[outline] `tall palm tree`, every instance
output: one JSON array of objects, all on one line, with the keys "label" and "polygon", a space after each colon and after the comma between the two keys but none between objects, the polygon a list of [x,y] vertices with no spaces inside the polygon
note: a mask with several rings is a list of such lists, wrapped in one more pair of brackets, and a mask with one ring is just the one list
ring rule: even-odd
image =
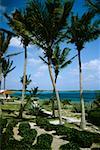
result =
[{"label": "tall palm tree", "polygon": [[80,94],[81,110],[81,123],[80,125],[82,129],[85,129],[86,126],[85,115],[84,101],[83,97],[82,80],[82,74],[81,57],[81,51],[84,47],[87,41],[88,42],[94,40],[99,37],[100,32],[98,27],[98,23],[97,21],[93,22],[92,21],[94,20],[92,20],[95,14],[92,12],[87,12],[82,15],[82,17],[77,16],[73,16],[73,14],[71,18],[71,23],[69,28],[68,31],[69,36],[68,34],[71,43],[75,44],[78,54],[79,70],[79,80],[80,90]]},{"label": "tall palm tree", "polygon": [[[60,70],[61,70],[68,66],[77,55],[76,55],[69,59],[67,58],[70,51],[70,49],[68,48],[64,48],[62,51],[58,45],[57,44],[53,52],[52,57],[52,68],[54,69],[55,77],[55,84],[56,84],[58,76],[60,72]],[[52,103],[52,112],[53,110],[52,114],[55,118],[54,104],[54,98],[53,96]],[[41,60],[46,64],[48,64],[46,60],[44,60],[46,59],[40,56]],[[55,92],[53,88],[53,93],[55,96]]]},{"label": "tall palm tree", "polygon": [[68,17],[73,5],[73,0],[71,1],[67,1],[54,0],[55,1],[50,0],[50,1],[48,0],[43,3],[38,0],[34,0],[30,2],[29,2],[27,6],[26,7],[26,25],[25,29],[29,31],[32,36],[32,37],[34,40],[34,44],[38,45],[39,47],[43,49],[45,57],[47,58],[49,72],[53,87],[55,90],[57,100],[58,104],[58,110],[59,120],[60,124],[62,124],[61,109],[60,104],[60,100],[58,92],[56,88],[56,86],[54,78],[52,72],[52,66],[51,68],[52,61],[53,47],[61,41],[65,34],[65,33],[64,29],[68,22],[67,21]]},{"label": "tall palm tree", "polygon": [[[30,38],[28,32],[29,31],[25,31],[25,27],[24,27],[26,23],[25,22],[26,19],[24,14],[16,9],[14,13],[13,12],[11,16],[8,16],[6,13],[5,16],[8,20],[8,23],[18,37],[21,37],[21,42],[23,43],[24,53],[24,64],[23,79],[23,83],[22,94],[22,98],[21,109],[23,106],[23,104],[25,93],[26,77],[26,73],[27,61],[27,48],[30,42]],[[19,116],[19,118],[22,118],[22,111],[20,111]]]},{"label": "tall palm tree", "polygon": [[11,59],[5,60],[7,59],[3,59],[2,66],[2,71],[4,79],[4,91],[6,87],[6,78],[9,73],[15,69],[15,67],[12,67],[13,63],[14,62],[9,60]]}]

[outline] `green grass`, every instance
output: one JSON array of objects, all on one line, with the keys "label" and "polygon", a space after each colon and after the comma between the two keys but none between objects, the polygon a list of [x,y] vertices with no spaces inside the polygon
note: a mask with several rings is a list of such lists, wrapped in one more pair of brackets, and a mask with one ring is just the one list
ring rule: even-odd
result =
[{"label": "green grass", "polygon": [[20,104],[5,104],[1,106],[1,109],[4,110],[13,110],[18,111],[20,107]]},{"label": "green grass", "polygon": [[64,126],[66,127],[75,128],[77,126],[75,124],[71,123],[69,123],[65,122]]}]

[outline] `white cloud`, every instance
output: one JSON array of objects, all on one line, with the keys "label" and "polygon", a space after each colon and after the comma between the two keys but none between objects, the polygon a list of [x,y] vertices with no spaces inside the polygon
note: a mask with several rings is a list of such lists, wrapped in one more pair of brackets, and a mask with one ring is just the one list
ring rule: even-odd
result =
[{"label": "white cloud", "polygon": [[40,66],[37,71],[35,75],[34,73],[34,77],[39,77],[44,76],[48,73],[48,69],[46,65],[45,66],[44,64]]},{"label": "white cloud", "polygon": [[28,64],[31,65],[40,65],[41,64],[41,60],[40,59],[30,58],[28,60]]},{"label": "white cloud", "polygon": [[82,65],[83,69],[83,73],[84,81],[89,81],[98,80],[99,83],[100,79],[100,60],[99,59],[96,59],[92,60],[87,63],[83,63]]},{"label": "white cloud", "polygon": [[[89,62],[82,63],[82,72],[83,80],[84,82],[88,82],[89,80],[89,82],[98,81],[98,85],[99,84],[100,78],[100,60],[98,59],[92,59],[94,60],[90,60]],[[70,69],[68,73],[70,76],[71,77],[72,75],[72,78],[77,78],[75,77],[79,75],[79,69],[77,65],[76,68]]]},{"label": "white cloud", "polygon": [[48,69],[47,65],[42,64],[42,66],[40,66],[38,70],[41,72],[42,71],[47,71]]},{"label": "white cloud", "polygon": [[18,47],[22,48],[23,46],[23,44],[21,42],[21,38],[13,37],[10,42],[10,46],[17,47]]},{"label": "white cloud", "polygon": [[99,72],[100,72],[100,60],[98,59],[93,59],[95,60],[91,60],[91,61],[87,63],[83,63],[82,66],[84,70],[95,70]]},{"label": "white cloud", "polygon": [[[22,44],[20,36],[19,38],[17,37],[13,37],[10,42],[10,46],[14,47],[23,48],[23,44]],[[29,45],[28,48],[34,47],[33,46],[33,45]]]}]

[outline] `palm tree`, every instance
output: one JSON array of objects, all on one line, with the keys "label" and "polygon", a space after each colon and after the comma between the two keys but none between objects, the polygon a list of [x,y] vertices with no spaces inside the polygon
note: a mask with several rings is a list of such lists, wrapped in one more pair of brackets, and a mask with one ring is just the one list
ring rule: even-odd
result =
[{"label": "palm tree", "polygon": [[13,56],[15,56],[21,53],[22,52],[7,54],[7,52],[8,48],[12,37],[15,36],[17,36],[12,32],[2,28],[0,28],[0,90],[1,88],[2,74],[2,63],[4,59],[9,58]]},{"label": "palm tree", "polygon": [[12,37],[12,36],[11,32],[5,32],[0,30],[0,90],[1,88],[2,74],[2,60],[4,59],[2,59],[4,55],[7,51],[8,47],[10,43],[10,41]]},{"label": "palm tree", "polygon": [[[56,84],[58,76],[60,72],[60,70],[65,69],[63,68],[68,67],[66,66],[72,62],[72,60],[78,55],[76,55],[70,59],[68,61],[68,58],[67,58],[70,51],[70,49],[69,48],[65,48],[61,51],[60,47],[57,45],[54,50],[52,56],[52,68],[54,69],[55,77],[55,84]],[[52,98],[52,116],[55,117],[54,104],[54,98],[55,96]],[[40,56],[41,60],[46,64],[48,64],[46,60],[44,60],[46,59]],[[54,88],[53,91],[53,95],[55,95],[55,93]]]},{"label": "palm tree", "polygon": [[47,59],[48,67],[49,72],[53,87],[55,90],[55,92],[58,104],[58,110],[59,120],[60,124],[62,124],[61,109],[60,104],[60,100],[58,92],[56,88],[56,86],[54,78],[52,73],[52,69],[51,64],[52,66],[52,61],[53,47],[64,38],[65,32],[65,26],[66,26],[68,22],[67,21],[68,17],[73,5],[73,1],[63,1],[61,2],[60,0],[48,1],[48,0],[43,3],[38,0],[34,0],[30,2],[29,2],[27,6],[26,7],[26,12],[25,10],[26,16],[26,22],[25,27],[26,31],[28,30],[32,36],[34,43],[44,50],[44,54]]},{"label": "palm tree", "polygon": [[96,14],[100,14],[100,1],[98,0],[92,1],[94,0],[86,0],[86,5],[89,9],[90,11],[95,13]]},{"label": "palm tree", "polygon": [[69,28],[68,31],[69,36],[68,34],[71,43],[75,44],[78,54],[79,70],[79,79],[80,91],[80,95],[81,109],[82,113],[81,111],[81,123],[80,125],[82,129],[85,129],[86,126],[85,115],[84,101],[83,97],[82,80],[82,74],[81,57],[81,51],[84,47],[86,42],[88,42],[96,39],[100,33],[98,27],[97,21],[93,22],[92,21],[93,18],[95,14],[92,12],[87,12],[82,15],[82,17],[77,16],[73,16],[73,14],[71,18],[71,23]]},{"label": "palm tree", "polygon": [[4,59],[3,59],[2,66],[2,71],[4,79],[4,90],[6,87],[6,78],[9,73],[15,69],[15,67],[12,67],[13,63],[13,61],[10,62],[9,58],[8,60]]},{"label": "palm tree", "polygon": [[[25,92],[27,88],[27,86],[33,81],[30,79],[31,75],[27,76],[29,75],[26,75],[26,79],[24,80],[26,80],[25,87]],[[20,81],[23,85],[24,76],[22,76]]]},{"label": "palm tree", "polygon": [[[27,60],[27,48],[30,42],[29,32],[28,34],[27,30],[26,32],[24,28],[25,28],[24,26],[26,18],[23,13],[19,11],[16,9],[14,13],[13,12],[11,16],[8,16],[6,13],[5,16],[8,20],[8,23],[18,37],[21,37],[21,42],[23,43],[24,53],[24,66],[23,77],[23,81],[22,96],[22,100],[21,107],[22,109],[25,93],[26,78],[26,74]],[[19,114],[19,118],[22,118],[22,110]]]}]

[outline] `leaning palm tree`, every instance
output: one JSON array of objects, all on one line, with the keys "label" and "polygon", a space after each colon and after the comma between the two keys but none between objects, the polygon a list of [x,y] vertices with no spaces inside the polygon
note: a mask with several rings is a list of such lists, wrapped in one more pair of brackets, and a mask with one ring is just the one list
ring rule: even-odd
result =
[{"label": "leaning palm tree", "polygon": [[79,70],[79,80],[80,90],[80,94],[81,110],[81,123],[80,125],[82,129],[85,129],[86,126],[85,115],[84,101],[83,97],[82,80],[82,74],[81,57],[81,51],[84,47],[86,42],[88,42],[94,40],[99,37],[100,32],[98,26],[98,21],[92,22],[94,20],[92,20],[95,14],[92,12],[87,12],[82,15],[82,17],[77,16],[73,16],[73,14],[71,18],[71,23],[69,28],[68,31],[69,36],[68,34],[70,40],[69,41],[74,44],[75,44],[78,54]]},{"label": "leaning palm tree", "polygon": [[6,87],[6,78],[9,73],[15,69],[15,67],[12,67],[13,63],[14,62],[9,60],[11,59],[5,60],[7,59],[3,59],[2,66],[2,71],[4,79],[4,91]]},{"label": "leaning palm tree", "polygon": [[26,25],[25,29],[29,31],[32,36],[33,40],[34,40],[34,44],[38,45],[39,47],[43,49],[45,57],[47,58],[48,68],[49,72],[53,87],[55,90],[55,92],[58,104],[58,110],[59,120],[60,124],[62,124],[61,109],[60,104],[60,100],[58,92],[56,88],[56,86],[54,78],[52,72],[52,66],[51,68],[52,62],[52,57],[53,51],[55,44],[58,44],[65,36],[65,26],[66,26],[68,22],[67,21],[68,17],[73,5],[73,0],[69,1],[68,0],[64,1],[57,0],[51,1],[53,0],[48,0],[44,2],[40,2],[39,0],[34,0],[30,2],[29,2],[27,6],[26,7],[26,22],[28,22],[24,25]]},{"label": "leaning palm tree", "polygon": [[[67,58],[70,51],[70,49],[68,48],[64,48],[62,51],[58,45],[57,45],[54,50],[52,56],[52,68],[54,69],[55,79],[55,84],[56,84],[58,77],[58,76],[60,72],[60,70],[61,70],[68,66],[68,63],[69,65],[72,61],[77,55],[76,55],[70,59]],[[52,99],[52,116],[55,117],[54,102],[54,96]],[[40,56],[41,60],[47,65],[48,64],[46,60],[44,60],[46,59]],[[53,95],[55,95],[55,91],[53,88]]]},{"label": "leaning palm tree", "polygon": [[68,59],[68,57],[70,50],[69,48],[64,48],[62,51],[58,45],[57,45],[54,50],[53,52],[52,59],[52,64],[55,74],[55,84],[57,81],[58,76],[60,72],[60,70],[61,70],[68,66],[77,55],[73,56],[72,58]]}]

